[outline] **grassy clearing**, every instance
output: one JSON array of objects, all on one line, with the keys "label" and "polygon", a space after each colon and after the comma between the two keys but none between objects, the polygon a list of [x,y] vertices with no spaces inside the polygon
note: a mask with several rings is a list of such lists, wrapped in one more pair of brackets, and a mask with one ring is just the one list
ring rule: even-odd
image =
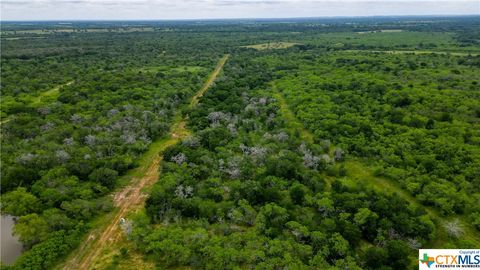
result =
[{"label": "grassy clearing", "polygon": [[268,43],[259,44],[243,46],[240,47],[247,48],[252,48],[258,50],[278,49],[284,49],[295,46],[295,45],[299,45],[301,43],[283,42],[270,42]]},{"label": "grassy clearing", "polygon": [[[29,105],[30,106],[37,106],[41,104],[41,103],[45,103],[53,101],[57,99],[60,89],[66,86],[70,85],[75,81],[71,81],[64,84],[55,87],[49,90],[45,91],[41,93],[37,96],[30,96],[30,95],[22,97],[22,102]],[[13,115],[5,115],[2,118],[1,122],[0,120],[0,126],[12,120]]]},{"label": "grassy clearing", "polygon": [[[395,194],[410,203],[411,205],[423,210],[430,216],[437,226],[437,231],[435,239],[426,244],[426,247],[439,248],[444,248],[458,241],[466,241],[475,246],[480,246],[480,236],[478,232],[467,220],[464,216],[458,215],[447,217],[442,216],[436,209],[423,205],[419,202],[409,193],[403,189],[395,182],[383,177],[374,176],[374,168],[370,167],[363,161],[350,157],[345,162],[335,165],[338,167],[343,164],[347,170],[347,176],[339,179],[342,183],[352,187],[360,185],[367,185],[379,192],[390,194]],[[309,142],[313,142],[313,134],[306,129],[289,108],[283,95],[279,91],[272,82],[272,94],[278,101],[282,115],[287,121],[287,126],[290,130],[299,132],[301,138]],[[454,221],[458,220],[464,232],[460,239],[453,239],[448,236],[445,230],[444,225],[448,222]],[[332,181],[336,178],[329,176],[324,176],[329,187]],[[412,260],[416,260],[416,257],[412,255]]]},{"label": "grassy clearing", "polygon": [[309,131],[304,128],[303,124],[298,121],[292,111],[289,109],[287,104],[281,93],[279,93],[275,85],[276,84],[272,84],[272,88],[275,90],[272,92],[272,96],[278,101],[282,115],[286,121],[286,125],[288,129],[294,132],[299,130],[300,137],[301,139],[310,143],[313,143],[313,135]]},{"label": "grassy clearing", "polygon": [[10,120],[11,122],[11,117],[7,117],[3,119],[0,121],[0,126],[4,124],[9,122]]},{"label": "grassy clearing", "polygon": [[214,82],[217,77],[220,73],[229,57],[229,54],[225,54],[219,61],[216,67],[202,87],[192,98],[190,103],[190,107],[192,107],[198,104],[199,100],[204,94],[211,86]]},{"label": "grassy clearing", "polygon": [[32,99],[30,104],[34,106],[38,105],[43,102],[54,99],[56,99],[58,96],[60,89],[66,86],[72,85],[71,84],[75,81],[70,81],[64,84],[53,88],[49,90],[43,92],[39,95],[35,97]]},{"label": "grassy clearing", "polygon": [[458,240],[464,240],[471,243],[475,246],[480,246],[480,238],[478,233],[475,228],[472,227],[464,216],[460,215],[445,217],[440,214],[438,210],[432,207],[422,205],[411,194],[404,190],[395,182],[383,177],[375,176],[371,168],[367,167],[361,160],[350,158],[344,162],[347,172],[347,177],[341,180],[346,182],[347,184],[356,186],[361,185],[367,185],[379,192],[390,194],[395,194],[408,202],[413,206],[423,210],[430,216],[437,226],[437,231],[435,239],[426,244],[426,247],[437,248],[444,248],[457,241],[456,239],[449,237],[444,227],[447,222],[451,222],[455,220],[459,221],[464,232],[462,236]]}]

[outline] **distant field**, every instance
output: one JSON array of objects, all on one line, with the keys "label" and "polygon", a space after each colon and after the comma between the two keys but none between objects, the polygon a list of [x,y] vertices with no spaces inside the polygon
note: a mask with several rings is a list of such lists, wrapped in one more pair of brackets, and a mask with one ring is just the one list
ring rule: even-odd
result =
[{"label": "distant field", "polygon": [[19,30],[12,30],[2,31],[2,35],[7,35],[38,34],[42,35],[42,34],[67,33],[73,33],[77,32],[78,33],[85,32],[94,33],[117,32],[121,33],[126,32],[124,33],[133,32],[150,32],[156,30],[152,27],[127,27],[125,28],[87,28],[83,29],[79,28],[70,28],[48,29],[41,29]]},{"label": "distant field", "polygon": [[479,54],[480,53],[464,52],[455,52],[443,51],[423,50],[387,50],[383,51],[379,50],[345,50],[345,52],[367,52],[376,53],[397,54],[435,54],[444,55],[463,56],[467,56],[469,55],[474,56],[478,56]]},{"label": "distant field", "polygon": [[23,36],[21,37],[8,37],[3,39],[8,40],[14,40],[29,39],[41,39],[46,37],[40,36]]},{"label": "distant field", "polygon": [[387,29],[383,30],[378,30],[368,31],[356,32],[359,34],[377,33],[395,33],[402,32],[405,30],[399,29]]},{"label": "distant field", "polygon": [[476,49],[474,46],[467,46],[461,47],[457,46],[453,33],[447,32],[417,32],[413,31],[391,32],[385,32],[384,31],[371,34],[359,34],[359,32],[346,32],[324,33],[320,33],[314,36],[302,39],[302,43],[306,44],[323,45],[327,44],[331,45],[341,43],[347,46],[371,46],[389,48],[395,48],[407,50],[419,47],[424,49],[449,50],[464,51]]},{"label": "distant field", "polygon": [[284,49],[297,45],[301,44],[300,43],[284,42],[274,42],[270,43],[267,43],[251,45],[243,46],[241,47],[247,48],[251,48],[259,50],[276,49]]}]

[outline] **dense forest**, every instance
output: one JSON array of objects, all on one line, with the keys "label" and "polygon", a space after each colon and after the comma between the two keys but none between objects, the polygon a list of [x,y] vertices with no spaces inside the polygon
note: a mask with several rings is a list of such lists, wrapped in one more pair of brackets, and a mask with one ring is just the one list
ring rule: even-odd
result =
[{"label": "dense forest", "polygon": [[[2,23],[1,48],[1,214],[15,216],[13,232],[23,244],[24,252],[9,269],[134,269],[301,269],[416,269],[418,248],[476,248],[480,246],[480,17],[437,18],[400,17],[393,18],[298,19],[280,23],[274,20],[179,22],[74,22],[65,25],[54,22],[24,24]],[[160,173],[153,186],[142,187],[145,203],[139,208],[118,207],[118,194],[142,181],[138,169],[151,166]],[[105,244],[109,250],[103,250],[101,232],[110,221],[122,236]],[[84,249],[90,242],[99,250],[89,255]],[[158,165],[146,157],[162,157]]]}]

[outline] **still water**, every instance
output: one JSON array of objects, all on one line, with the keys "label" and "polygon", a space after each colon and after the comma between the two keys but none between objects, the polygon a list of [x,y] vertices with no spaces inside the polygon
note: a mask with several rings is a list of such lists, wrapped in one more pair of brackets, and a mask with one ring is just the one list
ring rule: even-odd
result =
[{"label": "still water", "polygon": [[12,233],[14,222],[13,217],[8,215],[1,215],[1,221],[0,226],[1,234],[0,245],[1,256],[0,260],[4,265],[8,265],[13,264],[18,256],[20,256],[22,252],[22,245],[19,241],[17,237],[13,236]]}]

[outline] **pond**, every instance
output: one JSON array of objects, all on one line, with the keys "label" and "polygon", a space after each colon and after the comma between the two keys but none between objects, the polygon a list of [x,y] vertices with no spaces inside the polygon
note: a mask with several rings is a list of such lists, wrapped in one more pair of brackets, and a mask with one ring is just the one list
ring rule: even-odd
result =
[{"label": "pond", "polygon": [[0,226],[1,232],[1,239],[0,243],[1,247],[1,256],[0,261],[5,265],[10,265],[14,263],[18,256],[20,256],[23,248],[21,243],[16,236],[13,236],[13,227],[15,222],[13,217],[8,215],[1,215],[1,222]]}]

